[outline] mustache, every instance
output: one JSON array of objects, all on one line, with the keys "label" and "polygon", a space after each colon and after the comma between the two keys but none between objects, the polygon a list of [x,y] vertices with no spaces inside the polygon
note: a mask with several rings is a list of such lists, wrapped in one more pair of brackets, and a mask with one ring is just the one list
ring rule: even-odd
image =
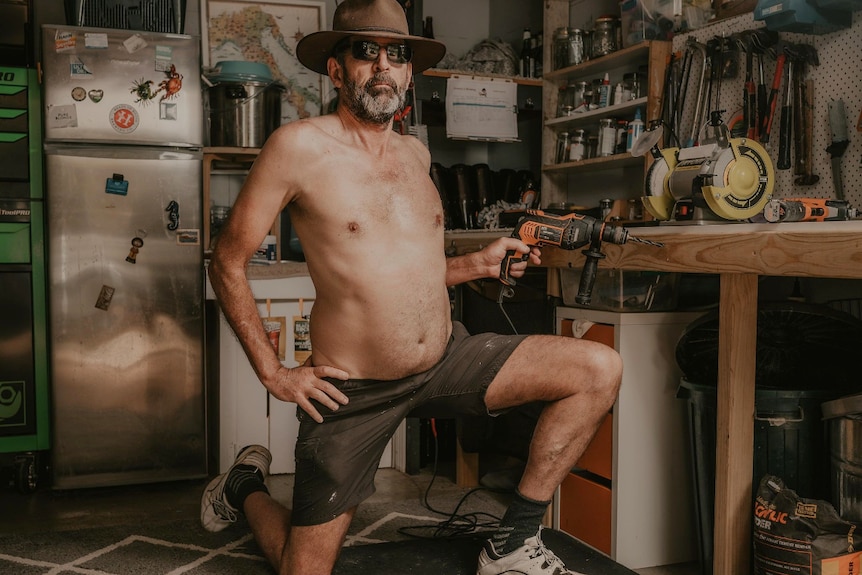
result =
[{"label": "mustache", "polygon": [[378,85],[380,84],[384,84],[390,87],[393,91],[397,92],[398,90],[397,83],[388,74],[382,73],[377,73],[372,78],[367,81],[364,87],[366,91],[370,91]]}]

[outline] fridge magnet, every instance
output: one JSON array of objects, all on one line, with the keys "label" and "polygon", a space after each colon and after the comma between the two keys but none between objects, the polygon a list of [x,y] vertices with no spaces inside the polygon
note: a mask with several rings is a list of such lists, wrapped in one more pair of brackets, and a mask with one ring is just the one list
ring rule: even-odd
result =
[{"label": "fridge magnet", "polygon": [[173,58],[173,50],[171,46],[156,45],[155,50],[155,71],[162,72],[167,72],[173,67],[171,63]]},{"label": "fridge magnet", "polygon": [[112,286],[103,285],[101,289],[95,305],[96,308],[106,311],[108,311],[111,301],[115,291],[115,288],[111,287]]},{"label": "fridge magnet", "polygon": [[132,87],[129,92],[138,98],[133,102],[145,105],[151,100],[155,98],[158,92],[153,92],[152,88],[153,80],[145,80],[142,78],[139,80],[132,82]]},{"label": "fridge magnet", "polygon": [[178,94],[182,87],[182,82],[183,76],[177,72],[175,66],[171,63],[169,70],[165,72],[167,78],[160,82],[159,87],[156,93],[164,92],[160,100],[173,99]]},{"label": "fridge magnet", "polygon": [[299,119],[321,115],[323,103],[330,91],[328,77],[315,73],[301,65],[295,55],[296,44],[307,34],[325,29],[328,25],[325,13],[328,2],[307,0],[200,0],[202,55],[204,68],[210,67],[221,61],[243,60],[268,65],[273,81],[287,88],[282,93],[281,124]]},{"label": "fridge magnet", "polygon": [[178,245],[200,245],[200,230],[196,229],[179,229],[176,233],[176,241]]},{"label": "fridge magnet", "polygon": [[70,76],[72,79],[85,80],[91,79],[95,76],[86,65],[79,57],[72,55],[70,58]]},{"label": "fridge magnet", "polygon": [[74,51],[76,47],[76,37],[73,31],[58,30],[55,34],[55,38],[54,42],[55,46],[55,52],[60,53],[65,52]]},{"label": "fridge magnet", "polygon": [[100,102],[103,98],[104,94],[104,91],[100,89],[90,89],[87,94],[90,100],[96,103]]},{"label": "fridge magnet", "polygon": [[134,264],[136,263],[136,259],[140,249],[143,245],[143,240],[139,237],[134,237],[131,242],[132,248],[131,246],[128,256],[124,259],[128,262]]},{"label": "fridge magnet", "polygon": [[114,130],[120,133],[131,133],[138,127],[138,112],[130,106],[123,104],[113,107],[109,116],[110,123]]},{"label": "fridge magnet", "polygon": [[168,214],[169,223],[167,225],[167,230],[173,231],[177,229],[179,225],[179,204],[175,200],[171,200],[167,206],[165,210]]},{"label": "fridge magnet", "polygon": [[159,116],[160,120],[165,120],[176,121],[178,117],[177,110],[177,105],[174,103],[164,102],[160,102],[160,111]]},{"label": "fridge magnet", "polygon": [[124,175],[115,173],[112,177],[106,179],[106,185],[105,189],[106,193],[125,196],[128,192],[128,181],[124,181]]},{"label": "fridge magnet", "polygon": [[147,43],[143,37],[138,34],[136,34],[129,37],[123,41],[123,45],[129,54],[132,54],[142,49],[147,46]]},{"label": "fridge magnet", "polygon": [[86,90],[82,87],[79,86],[72,89],[71,94],[72,99],[79,102],[84,100],[86,97]]},{"label": "fridge magnet", "polygon": [[72,128],[77,127],[77,114],[75,105],[59,105],[57,106],[49,106],[46,115],[46,123],[49,128]]},{"label": "fridge magnet", "polygon": [[85,47],[89,49],[108,49],[108,35],[104,33],[85,33],[84,35]]}]

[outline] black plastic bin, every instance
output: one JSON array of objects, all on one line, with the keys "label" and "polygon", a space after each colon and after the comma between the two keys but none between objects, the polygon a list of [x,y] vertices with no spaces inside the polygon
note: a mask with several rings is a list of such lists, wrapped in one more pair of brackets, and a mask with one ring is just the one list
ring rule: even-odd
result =
[{"label": "black plastic bin", "polygon": [[[828,499],[830,490],[829,457],[820,406],[823,402],[838,397],[841,393],[827,389],[804,390],[763,388],[755,387],[755,402],[753,482],[756,486],[765,474],[778,475],[802,497]],[[689,400],[690,435],[699,537],[701,570],[706,575],[713,573],[713,540],[715,485],[717,388],[715,384],[699,384],[682,379],[677,396]]]}]

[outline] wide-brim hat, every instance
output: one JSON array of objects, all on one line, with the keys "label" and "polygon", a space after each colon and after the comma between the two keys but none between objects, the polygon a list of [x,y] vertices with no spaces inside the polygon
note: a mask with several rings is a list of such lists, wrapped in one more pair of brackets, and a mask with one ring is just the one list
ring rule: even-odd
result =
[{"label": "wide-brim hat", "polygon": [[389,38],[400,40],[408,44],[413,50],[412,64],[414,73],[418,73],[436,64],[446,53],[445,45],[433,39],[410,35],[404,8],[395,0],[344,0],[337,8],[333,17],[332,30],[318,31],[303,37],[297,45],[296,54],[300,62],[313,71],[327,75],[327,59],[333,55],[334,46],[343,39],[354,36]]}]

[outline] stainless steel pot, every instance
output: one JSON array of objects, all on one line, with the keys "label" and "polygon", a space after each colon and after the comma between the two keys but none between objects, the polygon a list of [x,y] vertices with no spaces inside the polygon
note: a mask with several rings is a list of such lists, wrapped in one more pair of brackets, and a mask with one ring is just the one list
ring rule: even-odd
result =
[{"label": "stainless steel pot", "polygon": [[208,106],[210,137],[210,145],[218,147],[242,147],[261,148],[268,137],[281,124],[281,110],[282,94],[286,88],[278,83],[248,81],[244,82],[223,82],[216,84],[208,89]]},{"label": "stainless steel pot", "polygon": [[840,516],[847,521],[862,522],[862,394],[837,399],[824,403],[822,409],[824,418],[829,422],[829,442],[830,448],[832,495],[833,501]]}]

